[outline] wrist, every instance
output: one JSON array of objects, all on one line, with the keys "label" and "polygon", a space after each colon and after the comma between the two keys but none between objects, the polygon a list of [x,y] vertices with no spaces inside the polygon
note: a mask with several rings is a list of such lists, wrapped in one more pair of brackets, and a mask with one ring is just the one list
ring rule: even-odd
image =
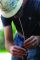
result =
[{"label": "wrist", "polygon": [[5,44],[5,48],[9,51],[11,46],[13,46],[15,44],[11,42],[6,42]]}]

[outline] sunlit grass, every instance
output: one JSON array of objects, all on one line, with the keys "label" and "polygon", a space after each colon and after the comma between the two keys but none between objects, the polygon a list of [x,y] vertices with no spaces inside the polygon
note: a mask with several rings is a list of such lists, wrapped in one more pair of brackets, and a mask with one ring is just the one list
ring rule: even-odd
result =
[{"label": "sunlit grass", "polygon": [[0,50],[0,53],[3,53],[4,51],[4,53],[9,51],[5,50],[7,49],[3,50],[4,49]]}]

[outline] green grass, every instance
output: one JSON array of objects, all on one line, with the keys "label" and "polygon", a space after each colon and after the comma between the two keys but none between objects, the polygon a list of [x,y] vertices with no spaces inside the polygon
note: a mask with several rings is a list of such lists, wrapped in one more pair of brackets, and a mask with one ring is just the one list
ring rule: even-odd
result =
[{"label": "green grass", "polygon": [[9,52],[6,50],[0,50],[1,54],[3,52]]}]

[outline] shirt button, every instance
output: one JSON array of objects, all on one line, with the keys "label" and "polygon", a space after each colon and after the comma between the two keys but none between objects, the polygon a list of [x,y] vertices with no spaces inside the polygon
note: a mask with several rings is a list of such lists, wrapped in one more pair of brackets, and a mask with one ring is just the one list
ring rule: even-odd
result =
[{"label": "shirt button", "polygon": [[28,17],[29,20],[33,19],[31,18],[33,17]]}]

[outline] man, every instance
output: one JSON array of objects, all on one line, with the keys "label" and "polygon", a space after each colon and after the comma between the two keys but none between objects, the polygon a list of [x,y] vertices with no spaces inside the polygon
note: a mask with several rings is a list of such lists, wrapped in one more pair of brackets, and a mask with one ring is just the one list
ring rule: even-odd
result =
[{"label": "man", "polygon": [[[4,26],[4,34],[5,34],[5,45],[7,49],[10,51],[10,52],[14,57],[13,57],[13,60],[22,60],[23,55],[24,56],[25,53],[26,52],[26,57],[28,60],[40,60],[40,46],[39,45],[40,44],[40,0],[2,0],[0,1],[1,4],[0,4],[0,7],[2,9],[2,16],[1,17]],[[16,27],[18,32],[17,34],[22,36],[23,35],[25,40],[24,41],[23,47],[20,47],[19,45],[14,44],[14,42],[13,42],[13,35],[12,35],[12,30],[11,30],[11,22],[14,21]],[[24,60],[26,60],[25,57],[24,57]],[[16,36],[15,38],[17,38]],[[14,39],[15,41],[16,39]],[[21,43],[19,42],[19,44]],[[18,33],[19,33],[19,34]],[[19,38],[19,37],[18,37]],[[18,40],[18,39],[17,40]],[[26,51],[27,51],[27,52]]]}]

